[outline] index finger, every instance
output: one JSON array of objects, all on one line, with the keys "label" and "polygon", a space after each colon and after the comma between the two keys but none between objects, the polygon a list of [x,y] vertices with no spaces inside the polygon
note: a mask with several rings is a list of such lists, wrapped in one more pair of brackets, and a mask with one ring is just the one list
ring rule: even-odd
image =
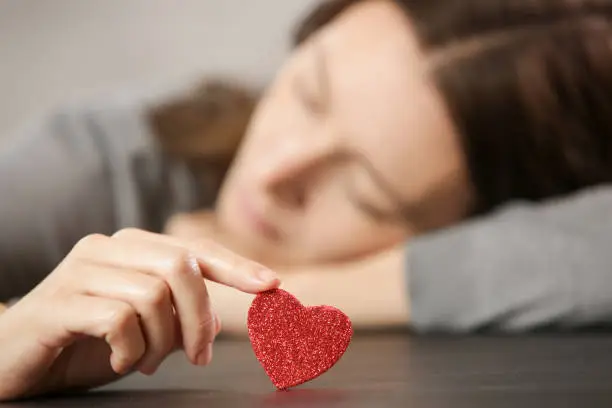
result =
[{"label": "index finger", "polygon": [[187,240],[136,229],[124,229],[112,236],[119,239],[138,240],[143,240],[172,246],[185,250],[196,260],[204,278],[232,287],[245,292],[254,294],[276,288],[280,285],[280,278],[274,271],[258,263],[243,257],[212,241],[206,240]]}]

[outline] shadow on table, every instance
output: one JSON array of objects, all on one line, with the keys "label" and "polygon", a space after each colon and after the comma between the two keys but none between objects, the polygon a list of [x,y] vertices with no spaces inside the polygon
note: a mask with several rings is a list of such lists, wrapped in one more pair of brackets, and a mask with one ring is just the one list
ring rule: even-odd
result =
[{"label": "shadow on table", "polygon": [[204,407],[211,408],[256,407],[260,408],[273,407],[313,407],[317,406],[332,407],[348,406],[349,396],[345,391],[329,389],[306,389],[282,391],[275,391],[260,394],[198,389],[173,389],[165,390],[154,390],[116,391],[109,390],[80,393],[2,404],[2,408],[23,408],[34,407],[38,408],[55,407],[91,407],[104,408],[108,407],[153,408],[163,407],[178,408]]},{"label": "shadow on table", "polygon": [[319,406],[324,407],[341,405],[345,403],[349,400],[349,393],[344,390],[324,389],[299,389],[295,390],[280,391],[258,396],[259,402],[258,406],[263,408],[267,407],[288,406],[311,406],[315,407]]}]

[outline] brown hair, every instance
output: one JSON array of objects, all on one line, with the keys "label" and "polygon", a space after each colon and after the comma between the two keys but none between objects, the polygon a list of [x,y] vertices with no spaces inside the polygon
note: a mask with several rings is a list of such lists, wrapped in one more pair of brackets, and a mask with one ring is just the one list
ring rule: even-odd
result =
[{"label": "brown hair", "polygon": [[[405,12],[415,28],[424,52],[431,58],[431,75],[458,129],[473,185],[477,194],[476,213],[487,211],[512,199],[538,200],[568,193],[587,186],[612,181],[612,2],[595,0],[394,0]],[[183,160],[197,173],[214,177],[216,185],[221,183],[240,142],[257,98],[257,92],[225,81],[208,80],[184,97],[160,106],[151,113],[152,123],[166,152]],[[325,0],[308,15],[293,34],[297,46],[353,4],[363,0]]]},{"label": "brown hair", "polygon": [[194,175],[200,179],[202,183],[214,190],[218,190],[231,164],[241,142],[258,97],[258,91],[228,79],[210,77],[204,79],[191,91],[152,107],[149,111],[149,122],[164,153],[171,159],[185,163]]},{"label": "brown hair", "polygon": [[[458,129],[477,198],[476,213],[487,211],[512,199],[538,200],[568,193],[584,187],[612,181],[612,2],[592,0],[394,0],[405,12],[415,28],[424,52],[431,58],[431,76]],[[314,10],[295,33],[295,43],[299,44],[358,0],[328,0]]]}]

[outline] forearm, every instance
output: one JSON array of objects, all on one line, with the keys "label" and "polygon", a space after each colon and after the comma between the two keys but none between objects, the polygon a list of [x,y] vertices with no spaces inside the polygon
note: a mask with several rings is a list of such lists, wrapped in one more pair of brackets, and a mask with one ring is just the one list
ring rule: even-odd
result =
[{"label": "forearm", "polygon": [[[408,327],[409,320],[408,291],[405,276],[405,255],[404,248],[398,247],[363,260],[340,264],[311,266],[278,271],[282,277],[281,288],[295,295],[305,306],[326,305],[337,307],[348,315],[356,329],[374,329],[392,327]],[[247,313],[254,296],[210,282],[209,289],[214,307],[221,317],[224,332],[231,334],[245,334]]]},{"label": "forearm", "polygon": [[310,267],[292,271],[284,275],[282,287],[292,293],[306,305],[316,305],[327,304],[338,308],[348,315],[356,328],[373,329],[388,327],[407,327],[410,319],[408,292],[405,268],[405,251],[403,247],[397,247],[365,259],[348,263]]}]

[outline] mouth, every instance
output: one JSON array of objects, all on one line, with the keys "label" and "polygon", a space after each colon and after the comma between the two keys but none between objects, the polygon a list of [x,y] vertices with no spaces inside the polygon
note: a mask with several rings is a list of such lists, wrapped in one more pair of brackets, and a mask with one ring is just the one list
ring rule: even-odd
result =
[{"label": "mouth", "polygon": [[250,228],[260,235],[272,241],[279,241],[281,237],[280,230],[269,221],[266,217],[264,211],[254,204],[255,202],[248,193],[243,192],[240,196],[240,200],[239,205],[242,218]]}]

